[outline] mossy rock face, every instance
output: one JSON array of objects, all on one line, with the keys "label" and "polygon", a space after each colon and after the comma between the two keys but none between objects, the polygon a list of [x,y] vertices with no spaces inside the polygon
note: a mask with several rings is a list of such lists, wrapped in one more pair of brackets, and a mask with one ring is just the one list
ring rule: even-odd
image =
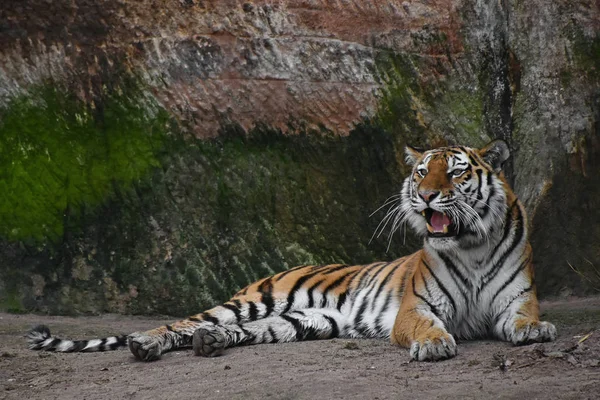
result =
[{"label": "mossy rock face", "polygon": [[69,94],[52,85],[45,85],[12,100],[6,108],[0,112],[0,181],[0,191],[4,194],[0,199],[0,236],[11,241],[24,241],[39,245],[60,242],[71,219],[77,220],[80,215],[104,202],[117,187],[125,187],[140,180],[150,169],[159,165],[158,153],[163,146],[168,119],[167,115],[134,92],[127,94],[107,93],[100,110],[85,106]]},{"label": "mossy rock face", "polygon": [[[0,260],[0,308],[17,312],[30,310],[65,313],[115,312],[189,314],[218,303],[249,282],[297,264],[360,263],[397,257],[421,246],[411,235],[396,234],[389,247],[386,235],[369,241],[385,211],[368,216],[391,195],[396,194],[405,173],[403,146],[432,147],[455,143],[478,147],[497,137],[508,141],[513,153],[506,172],[534,223],[531,238],[536,259],[540,296],[564,292],[585,293],[597,287],[598,233],[590,222],[598,219],[597,182],[600,104],[597,9],[568,1],[408,3],[394,10],[375,6],[361,11],[336,3],[309,10],[281,5],[251,8],[199,2],[168,2],[155,8],[142,1],[130,4],[107,0],[99,12],[96,2],[81,0],[73,7],[53,3],[56,18],[49,22],[47,8],[16,2],[5,8],[6,20],[0,38],[9,52],[0,54]],[[71,20],[67,31],[59,21]],[[366,28],[357,34],[357,20]]]},{"label": "mossy rock face", "polygon": [[368,242],[384,213],[368,216],[391,195],[398,192],[404,173],[401,163],[403,144],[368,120],[356,127],[348,137],[338,137],[327,131],[309,132],[298,123],[290,122],[288,135],[260,124],[248,133],[236,125],[224,125],[217,139],[203,141],[178,136],[164,112],[151,103],[143,103],[142,93],[133,87],[126,97],[113,92],[97,110],[90,110],[60,91],[45,88],[35,93],[39,96],[18,99],[3,113],[3,148],[13,145],[13,158],[24,173],[10,173],[4,183],[15,188],[3,209],[4,225],[2,251],[8,262],[0,277],[4,287],[3,307],[14,311],[35,309],[61,313],[111,311],[142,313],[188,314],[215,305],[251,281],[298,264],[365,263],[378,259],[393,259],[420,246],[410,235],[406,243],[397,237],[387,253],[387,237]]},{"label": "mossy rock face", "polygon": [[[326,130],[307,129],[301,122],[290,120],[286,133],[259,122],[249,132],[234,123],[224,123],[216,139],[199,140],[184,136],[165,111],[152,102],[138,82],[129,84],[126,90],[112,89],[91,108],[64,92],[44,86],[27,97],[15,99],[5,111],[7,132],[31,131],[31,143],[44,131],[52,132],[54,142],[36,153],[37,158],[23,158],[33,173],[52,163],[51,167],[63,172],[58,181],[78,182],[65,188],[59,203],[41,202],[35,214],[21,208],[23,218],[10,220],[14,227],[5,231],[2,247],[10,266],[0,278],[8,294],[2,299],[5,309],[74,313],[107,311],[188,315],[228,299],[235,291],[257,279],[300,264],[359,263],[393,259],[416,250],[421,244],[407,231],[389,239],[386,232],[370,241],[387,208],[369,217],[390,196],[396,194],[408,169],[403,162],[406,143],[428,147],[455,142],[457,137],[479,145],[487,140],[482,130],[480,93],[459,78],[436,86],[419,81],[423,61],[408,55],[388,54],[378,58],[376,72],[384,88],[377,117],[358,123],[349,135],[342,137]],[[21,121],[32,121],[31,114],[44,123],[21,127]],[[28,183],[44,181],[34,173],[20,191],[27,191]],[[61,195],[59,183],[47,190]],[[30,230],[51,225],[54,230]],[[48,198],[46,192],[34,198]],[[42,156],[49,152],[51,162]],[[91,176],[88,171],[101,171]]]}]

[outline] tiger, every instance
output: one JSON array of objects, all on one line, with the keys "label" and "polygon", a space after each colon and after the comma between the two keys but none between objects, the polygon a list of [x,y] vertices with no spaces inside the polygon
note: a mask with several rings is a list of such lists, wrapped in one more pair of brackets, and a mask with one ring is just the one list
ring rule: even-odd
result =
[{"label": "tiger", "polygon": [[524,207],[510,187],[501,168],[510,156],[508,144],[502,140],[496,140],[479,149],[462,146],[449,146],[424,151],[406,145],[405,152],[406,164],[413,168],[401,185],[400,191],[387,202],[389,209],[382,223],[391,223],[391,234],[404,224],[410,226],[423,241],[423,247],[415,253],[393,261],[351,266],[343,264],[299,266],[260,280],[242,289],[225,303],[177,322],[146,331],[100,339],[72,341],[53,337],[46,326],[36,326],[27,335],[30,349],[63,352],[87,352],[111,350],[127,346],[137,361],[157,361],[166,352],[182,348],[192,348],[195,355],[214,358],[233,346],[338,338],[379,338],[408,349],[411,360],[434,361],[452,358],[457,355],[457,340],[488,338],[511,342],[516,345],[556,340],[557,330],[550,322],[540,321],[527,219]]}]

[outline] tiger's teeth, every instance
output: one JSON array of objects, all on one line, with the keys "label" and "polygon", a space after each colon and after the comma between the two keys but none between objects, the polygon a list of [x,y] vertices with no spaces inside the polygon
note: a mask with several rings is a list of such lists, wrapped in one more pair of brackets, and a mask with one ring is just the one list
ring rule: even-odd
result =
[{"label": "tiger's teeth", "polygon": [[443,232],[444,234],[448,233],[448,226],[444,224],[443,227]]},{"label": "tiger's teeth", "polygon": [[434,233],[434,228],[428,223],[426,223],[427,230],[431,233]]},{"label": "tiger's teeth", "polygon": [[425,217],[425,212],[424,209],[421,213],[421,215]]}]

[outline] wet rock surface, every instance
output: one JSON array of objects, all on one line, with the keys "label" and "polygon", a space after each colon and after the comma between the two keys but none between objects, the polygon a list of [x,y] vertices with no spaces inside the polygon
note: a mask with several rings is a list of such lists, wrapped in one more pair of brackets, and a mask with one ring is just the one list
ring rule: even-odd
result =
[{"label": "wet rock surface", "polygon": [[[388,252],[385,238],[368,243],[381,215],[367,216],[396,191],[406,171],[401,150],[405,143],[426,147],[455,143],[479,146],[496,137],[509,141],[513,156],[505,171],[529,211],[540,295],[591,293],[600,287],[600,215],[598,171],[600,134],[600,11],[596,1],[576,1],[385,1],[159,1],[79,0],[63,2],[7,0],[0,5],[0,145],[7,157],[0,161],[4,199],[0,201],[0,253],[6,267],[0,271],[0,302],[2,309],[84,313],[104,311],[147,313],[192,312],[223,300],[247,282],[298,263],[361,262],[398,257],[420,246],[411,236],[396,235]],[[57,140],[45,141],[44,131]]]}]

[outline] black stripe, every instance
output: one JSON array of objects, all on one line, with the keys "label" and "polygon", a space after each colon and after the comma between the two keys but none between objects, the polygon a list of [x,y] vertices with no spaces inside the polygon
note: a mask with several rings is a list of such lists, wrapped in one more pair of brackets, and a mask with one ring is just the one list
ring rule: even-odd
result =
[{"label": "black stripe", "polygon": [[361,289],[366,278],[369,274],[372,269],[376,267],[379,263],[376,264],[373,264],[365,266],[364,268],[360,271],[364,273],[361,276],[357,285],[357,288]]},{"label": "black stripe", "polygon": [[97,346],[98,350],[102,352],[106,350],[106,348],[104,347],[107,341],[107,338],[102,338],[100,344]]},{"label": "black stripe", "polygon": [[323,272],[325,275],[330,274],[339,270],[343,269],[348,268],[348,265],[338,265],[336,266],[331,268]]},{"label": "black stripe", "polygon": [[409,270],[408,272],[408,268],[403,275],[402,275],[400,284],[398,288],[398,297],[401,299],[403,297],[405,289],[406,283],[406,279],[407,281]]},{"label": "black stripe", "polygon": [[483,181],[482,179],[482,175],[483,171],[480,169],[479,168],[476,172],[478,177],[477,199],[480,200],[482,200],[483,196],[481,190]]},{"label": "black stripe", "polygon": [[465,305],[469,308],[469,296],[463,287],[459,282],[459,279],[464,278],[457,269],[450,259],[446,257],[441,254],[438,254],[442,260],[445,264],[449,272],[449,274],[455,285],[460,292],[465,301]]},{"label": "black stripe", "polygon": [[220,323],[219,319],[211,315],[206,312],[202,312],[201,316],[204,321],[210,322],[216,325],[220,325]]},{"label": "black stripe", "polygon": [[332,317],[325,315],[324,314],[324,318],[330,323],[331,327],[330,338],[335,338],[339,336],[339,329],[337,323]]},{"label": "black stripe", "polygon": [[355,329],[362,333],[364,332],[363,323],[363,315],[367,306],[367,301],[365,300],[368,296],[368,293],[363,299],[363,301],[356,315],[354,322]]},{"label": "black stripe", "polygon": [[419,294],[416,290],[415,283],[415,277],[413,274],[412,281],[412,290],[414,295],[420,299],[430,308],[434,315],[440,319],[440,311],[431,303],[423,296]]},{"label": "black stripe", "polygon": [[257,320],[258,316],[258,310],[256,304],[253,302],[248,302],[249,308],[249,319],[250,321],[254,321]]},{"label": "black stripe", "polygon": [[487,202],[483,203],[487,206],[483,206],[482,217],[483,218],[485,218],[489,212],[491,208],[490,201],[495,195],[495,189],[493,185],[492,178],[492,173],[488,172],[487,177],[487,184],[489,188],[489,193],[487,198]]},{"label": "black stripe", "polygon": [[318,281],[310,287],[307,291],[308,298],[309,300],[307,308],[312,308],[314,305],[314,300],[313,293],[316,288],[322,284],[325,280],[323,279]]},{"label": "black stripe", "polygon": [[123,335],[121,336],[115,337],[117,341],[116,342],[109,345],[109,349],[111,350],[115,350],[120,347],[126,346],[127,344],[127,336]]},{"label": "black stripe", "polygon": [[[437,254],[442,260],[451,273],[450,275],[454,278],[458,278],[463,284],[467,288],[472,288],[472,283],[467,279],[453,262],[450,258],[442,253]],[[456,285],[461,289],[460,285]]]},{"label": "black stripe", "polygon": [[56,350],[56,346],[58,346],[63,340],[58,338],[54,338],[48,345],[43,347],[46,351],[54,351]]},{"label": "black stripe", "polygon": [[428,284],[422,271],[423,270],[419,270],[420,275],[422,280],[424,284],[425,289],[428,297],[431,298],[432,298],[431,292],[429,288],[429,284]]},{"label": "black stripe", "polygon": [[322,292],[321,307],[324,307],[327,300],[327,294],[331,291],[342,285],[342,284],[350,275],[354,275],[358,272],[356,271],[352,271],[354,272],[348,272],[343,275],[325,287]]},{"label": "black stripe", "polygon": [[380,263],[381,267],[381,268],[374,273],[366,284],[367,287],[371,285],[377,278],[379,275],[390,263],[386,262],[382,262],[384,263]]},{"label": "black stripe", "polygon": [[502,328],[502,332],[505,336],[505,337],[507,340],[509,336],[506,332],[506,326],[510,319],[511,318],[506,318],[504,322]]},{"label": "black stripe", "polygon": [[[520,207],[517,206],[518,215],[516,219],[517,225],[515,233],[510,245],[506,252],[504,252],[497,262],[488,273],[484,276],[482,280],[483,284],[477,291],[477,298],[481,292],[497,275],[509,256],[510,256],[519,243],[522,241],[524,234],[524,223],[521,212]],[[508,226],[512,225],[511,221],[509,221]],[[499,248],[500,244],[496,247]]]},{"label": "black stripe", "polygon": [[172,326],[168,324],[164,326],[166,327],[166,329],[171,332],[174,332],[174,330]]},{"label": "black stripe", "polygon": [[304,329],[301,340],[313,340],[320,339],[317,329],[309,325],[310,326],[304,326],[303,329]]},{"label": "black stripe", "polygon": [[480,165],[474,157],[470,154],[469,153],[469,158],[470,162],[474,167],[478,167]]},{"label": "black stripe", "polygon": [[443,205],[451,203],[454,203],[455,201],[455,199],[448,199],[446,200],[438,201],[438,203],[436,204]]},{"label": "black stripe", "polygon": [[[376,287],[369,287],[366,294],[362,297],[362,302],[357,313],[355,317],[354,322],[355,329],[364,334],[366,329],[363,325],[363,315],[366,309],[368,304],[368,300],[372,298],[371,294]],[[383,265],[371,278],[369,282],[364,286],[369,286],[377,277],[382,271],[388,263],[382,263]],[[380,264],[373,264],[374,268]],[[364,276],[360,280],[361,281],[363,280]]]},{"label": "black stripe", "polygon": [[336,265],[338,266],[330,267],[325,271],[323,271],[323,274],[330,274],[337,271],[347,268],[349,267],[346,265]]},{"label": "black stripe", "polygon": [[[361,329],[362,325],[362,318],[368,304],[368,300],[372,299],[371,293],[375,290],[375,286],[370,286],[371,284],[389,263],[379,263],[384,265],[375,273],[370,278],[369,282],[365,285],[368,289],[366,293],[363,297],[362,302],[357,313],[355,317],[355,323],[356,329]],[[362,281],[363,276],[360,280]],[[376,264],[374,265],[380,265]]]},{"label": "black stripe", "polygon": [[73,345],[69,351],[67,352],[80,352],[87,346],[88,342],[87,340],[79,340],[74,342],[73,341]]},{"label": "black stripe", "polygon": [[245,337],[243,341],[240,341],[240,344],[246,344],[253,341],[256,337],[255,335],[246,329],[241,325],[238,325],[241,331],[244,333]]},{"label": "black stripe", "polygon": [[506,240],[511,230],[513,220],[512,219],[512,213],[515,206],[517,206],[516,200],[507,210],[505,218],[505,223],[503,235],[500,241],[495,247],[490,258],[492,260],[501,246]]},{"label": "black stripe", "polygon": [[509,285],[514,281],[519,273],[527,266],[528,262],[530,262],[531,258],[531,256],[530,256],[525,259],[517,269],[511,275],[498,290],[492,298],[492,303],[493,303],[497,296]]},{"label": "black stripe", "polygon": [[[382,281],[373,297],[375,299],[377,299],[381,293],[384,287],[395,273],[397,270],[401,265],[401,263],[398,263],[390,270]],[[371,306],[371,310],[373,311],[376,303],[374,300]]]},{"label": "black stripe", "polygon": [[273,278],[275,281],[279,281],[290,273],[304,268],[308,268],[311,266],[298,266],[285,271],[280,273],[274,276]]},{"label": "black stripe", "polygon": [[[296,293],[302,286],[306,281],[322,272],[318,270],[299,277],[291,289],[288,295],[287,299],[287,303],[285,309],[281,312],[283,314],[289,311],[293,305],[295,298]],[[337,268],[338,270],[342,268]],[[340,266],[343,268],[344,266]],[[333,268],[331,269],[337,269]]]},{"label": "black stripe", "polygon": [[272,338],[272,342],[275,343],[279,341],[279,339],[276,334],[274,330],[270,325],[268,328],[268,331]]},{"label": "black stripe", "polygon": [[512,298],[511,300],[504,308],[500,313],[498,313],[494,319],[494,321],[493,325],[495,326],[496,324],[505,312],[509,309],[513,302],[517,299],[522,295],[532,290],[533,288],[533,284],[524,289]]},{"label": "black stripe", "polygon": [[341,309],[346,300],[347,296],[347,292],[342,292],[338,298],[337,305],[336,307],[338,311],[341,311]]},{"label": "black stripe", "polygon": [[241,313],[239,308],[232,304],[231,304],[226,303],[221,306],[231,311],[235,314],[236,322],[238,322],[238,324],[241,320]]},{"label": "black stripe", "polygon": [[315,272],[302,276],[298,279],[297,279],[292,288],[291,288],[287,298],[287,303],[285,309],[281,313],[285,313],[289,311],[293,305],[295,298],[296,293],[303,284],[308,280],[317,274],[319,272]]},{"label": "black stripe", "polygon": [[291,317],[287,315],[281,315],[281,318],[291,323],[296,331],[296,340],[301,341],[302,339],[302,327],[300,322],[295,318]]},{"label": "black stripe", "polygon": [[442,291],[444,294],[449,300],[450,301],[454,311],[456,312],[456,305],[455,301],[447,289],[442,283],[432,270],[431,268],[425,260],[426,259],[422,259],[423,262],[425,266],[431,275],[434,279],[437,285]]},{"label": "black stripe", "polygon": [[[387,310],[391,302],[392,296],[393,291],[388,291],[388,293],[384,302],[384,305],[381,310],[378,314],[379,314],[375,322],[375,329],[379,332],[381,333],[383,329],[381,322],[383,318],[384,314]],[[385,332],[388,333],[390,332]]]},{"label": "black stripe", "polygon": [[261,299],[266,308],[265,314],[262,318],[268,317],[272,312],[274,308],[274,300],[272,294],[273,286],[271,280],[273,278],[269,278],[263,282],[259,288],[262,294],[262,298]]}]

